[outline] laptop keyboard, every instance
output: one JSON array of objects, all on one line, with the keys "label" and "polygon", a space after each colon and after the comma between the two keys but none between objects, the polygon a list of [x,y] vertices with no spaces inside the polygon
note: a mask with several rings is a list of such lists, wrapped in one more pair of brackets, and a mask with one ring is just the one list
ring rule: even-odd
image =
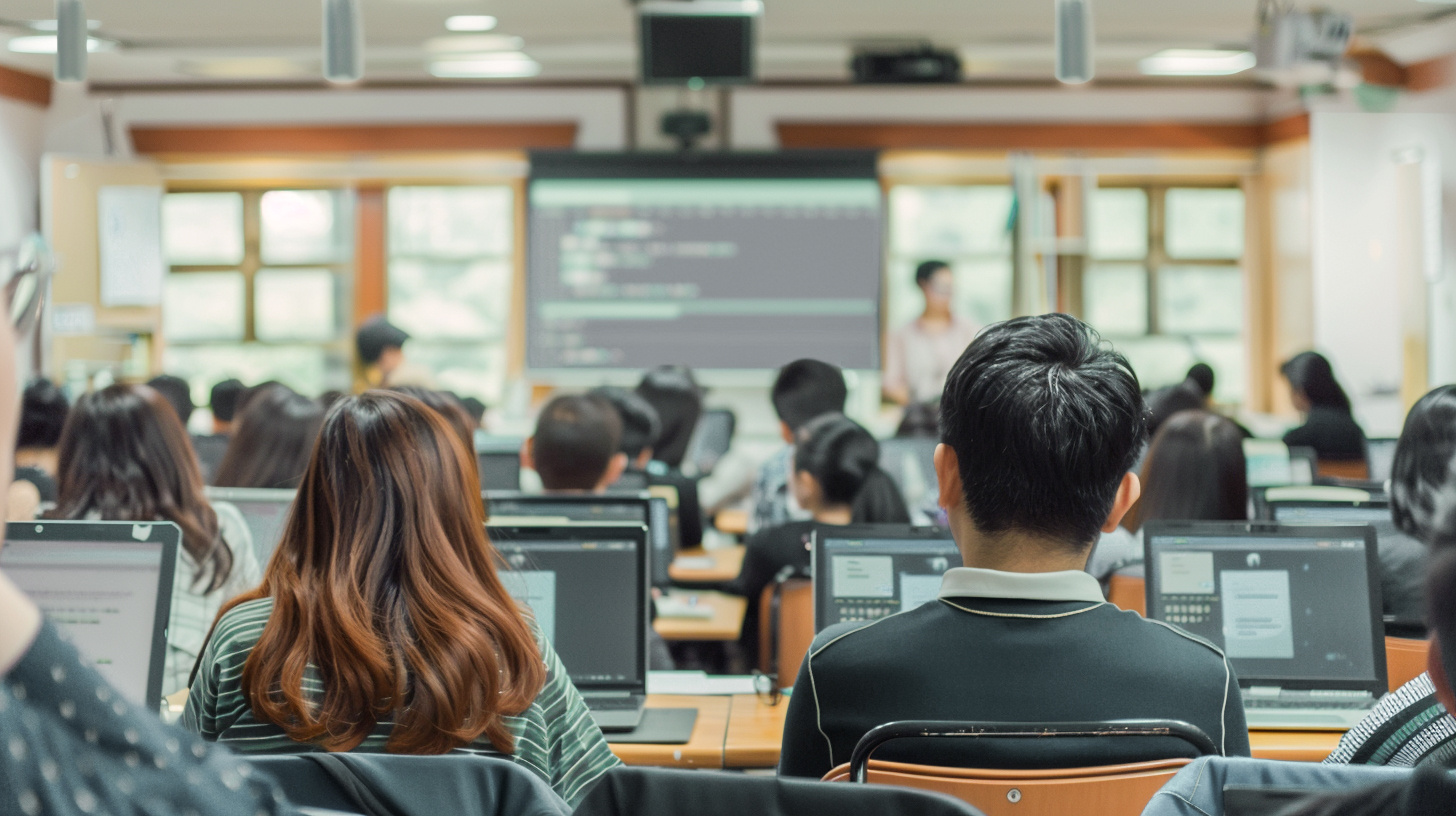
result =
[{"label": "laptop keyboard", "polygon": [[1244,705],[1246,709],[1314,709],[1337,710],[1360,710],[1370,708],[1374,701],[1370,699],[1348,700],[1275,699],[1254,699],[1244,698]]},{"label": "laptop keyboard", "polygon": [[586,698],[588,709],[595,711],[630,711],[641,707],[642,698],[638,696]]}]

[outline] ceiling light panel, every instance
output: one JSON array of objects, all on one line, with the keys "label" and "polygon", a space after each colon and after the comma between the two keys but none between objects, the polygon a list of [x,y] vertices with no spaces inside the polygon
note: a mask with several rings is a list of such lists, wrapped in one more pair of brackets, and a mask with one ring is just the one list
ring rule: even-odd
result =
[{"label": "ceiling light panel", "polygon": [[447,30],[455,32],[483,32],[493,30],[497,25],[497,18],[489,15],[456,15],[447,19],[445,25]]},{"label": "ceiling light panel", "polygon": [[1255,67],[1256,61],[1255,55],[1248,51],[1200,49],[1167,49],[1139,61],[1140,72],[1145,75],[1162,76],[1223,76],[1236,74]]}]

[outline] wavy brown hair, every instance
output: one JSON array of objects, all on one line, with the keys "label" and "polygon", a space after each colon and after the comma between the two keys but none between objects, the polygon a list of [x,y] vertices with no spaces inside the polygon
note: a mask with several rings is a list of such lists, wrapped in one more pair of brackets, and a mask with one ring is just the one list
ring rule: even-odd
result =
[{"label": "wavy brown hair", "polygon": [[[497,554],[484,533],[484,510],[473,458],[445,419],[413,397],[383,390],[341,399],[327,415],[279,545],[258,588],[224,606],[219,618],[235,605],[266,597],[274,601],[270,618],[244,666],[241,683],[257,720],[278,725],[290,738],[336,752],[355,749],[383,719],[396,723],[386,747],[393,754],[440,754],[486,737],[499,752],[514,753],[514,739],[503,718],[525,712],[545,683],[545,670],[533,632],[496,574]],[[315,668],[325,690],[322,699],[308,699],[302,685],[308,666]]]},{"label": "wavy brown hair", "polygon": [[160,392],[143,385],[115,385],[80,397],[69,414],[59,441],[57,507],[46,515],[50,518],[134,521],[170,521],[181,527],[183,547],[199,567],[196,590],[211,592],[225,584],[233,568],[233,553],[221,536],[217,516],[204,497],[201,472],[185,429],[172,406]]}]

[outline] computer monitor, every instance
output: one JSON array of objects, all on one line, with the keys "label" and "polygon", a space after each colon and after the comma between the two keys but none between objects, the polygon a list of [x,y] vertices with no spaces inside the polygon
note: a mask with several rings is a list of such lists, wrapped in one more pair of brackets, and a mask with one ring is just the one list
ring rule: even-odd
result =
[{"label": "computer monitor", "polygon": [[63,521],[8,523],[5,546],[0,547],[0,567],[40,608],[102,676],[132,702],[158,712],[161,700],[166,650],[166,634],[181,530],[173,523]]},{"label": "computer monitor", "polygon": [[1382,483],[1390,479],[1392,475],[1395,454],[1399,439],[1390,438],[1377,438],[1367,440],[1367,459],[1369,467],[1369,477],[1370,481]]},{"label": "computer monitor", "polygon": [[1281,441],[1262,439],[1248,439],[1243,442],[1249,487],[1254,488],[1313,484],[1316,473],[1316,462],[1313,450],[1305,448],[1292,448]]},{"label": "computer monitor", "polygon": [[520,476],[521,466],[520,451],[524,440],[518,438],[497,436],[477,432],[475,441],[481,485],[483,490],[517,491],[521,488]]},{"label": "computer monitor", "polygon": [[191,443],[197,457],[204,484],[211,484],[225,455],[230,439],[228,435],[213,434],[211,435],[191,435]]},{"label": "computer monitor", "polygon": [[515,525],[621,523],[643,524],[649,528],[651,579],[655,586],[665,586],[669,583],[668,570],[677,550],[672,537],[671,510],[664,496],[655,498],[650,492],[611,492],[603,494],[528,494],[516,492],[486,491],[490,525]]},{"label": "computer monitor", "polygon": [[489,537],[509,568],[500,571],[501,579],[514,598],[529,607],[543,633],[559,655],[573,683],[583,692],[612,690],[639,691],[646,688],[648,607],[646,528],[640,524],[595,524],[591,525],[489,526]]},{"label": "computer monitor", "polygon": [[205,494],[210,501],[228,503],[237,508],[247,524],[260,563],[267,564],[279,545],[297,491],[285,489],[227,488],[208,487]]},{"label": "computer monitor", "polygon": [[1369,525],[1286,525],[1257,522],[1154,522],[1145,527],[1148,617],[1177,626],[1220,647],[1230,660],[1242,686],[1276,686],[1283,688],[1358,690],[1378,695],[1386,692],[1386,674],[1375,536]]},{"label": "computer monitor", "polygon": [[852,525],[817,528],[811,536],[811,571],[814,582],[816,633],[834,624],[849,621],[871,621],[912,609],[937,598],[943,575],[948,569],[962,565],[961,554],[946,529],[918,528],[899,525]]}]

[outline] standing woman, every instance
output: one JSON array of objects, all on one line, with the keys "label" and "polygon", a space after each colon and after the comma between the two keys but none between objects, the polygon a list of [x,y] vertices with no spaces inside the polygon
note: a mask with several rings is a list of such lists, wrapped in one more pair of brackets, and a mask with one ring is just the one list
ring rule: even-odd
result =
[{"label": "standing woman", "polygon": [[261,572],[245,522],[234,507],[222,505],[211,507],[204,496],[200,471],[186,433],[174,409],[160,393],[145,385],[115,385],[79,398],[69,417],[60,439],[57,507],[47,515],[54,519],[174,522],[183,532],[173,590],[163,689],[165,695],[185,688],[206,637],[207,630],[223,603],[258,583]]},{"label": "standing woman", "polygon": [[223,608],[200,662],[182,719],[186,728],[241,752],[367,751],[426,755],[459,751],[503,755],[535,772],[573,805],[606,770],[619,764],[533,616],[511,599],[497,573],[499,557],[485,535],[485,515],[472,454],[444,418],[413,397],[387,391],[371,391],[339,401],[328,414],[279,544],[260,586]]},{"label": "standing woman", "polygon": [[1303,352],[1281,366],[1281,372],[1289,383],[1293,403],[1305,418],[1304,424],[1286,434],[1283,440],[1287,445],[1313,448],[1321,465],[1328,463],[1346,464],[1366,462],[1366,437],[1353,417],[1351,403],[1346,393],[1336,379],[1329,361],[1317,352]]}]

